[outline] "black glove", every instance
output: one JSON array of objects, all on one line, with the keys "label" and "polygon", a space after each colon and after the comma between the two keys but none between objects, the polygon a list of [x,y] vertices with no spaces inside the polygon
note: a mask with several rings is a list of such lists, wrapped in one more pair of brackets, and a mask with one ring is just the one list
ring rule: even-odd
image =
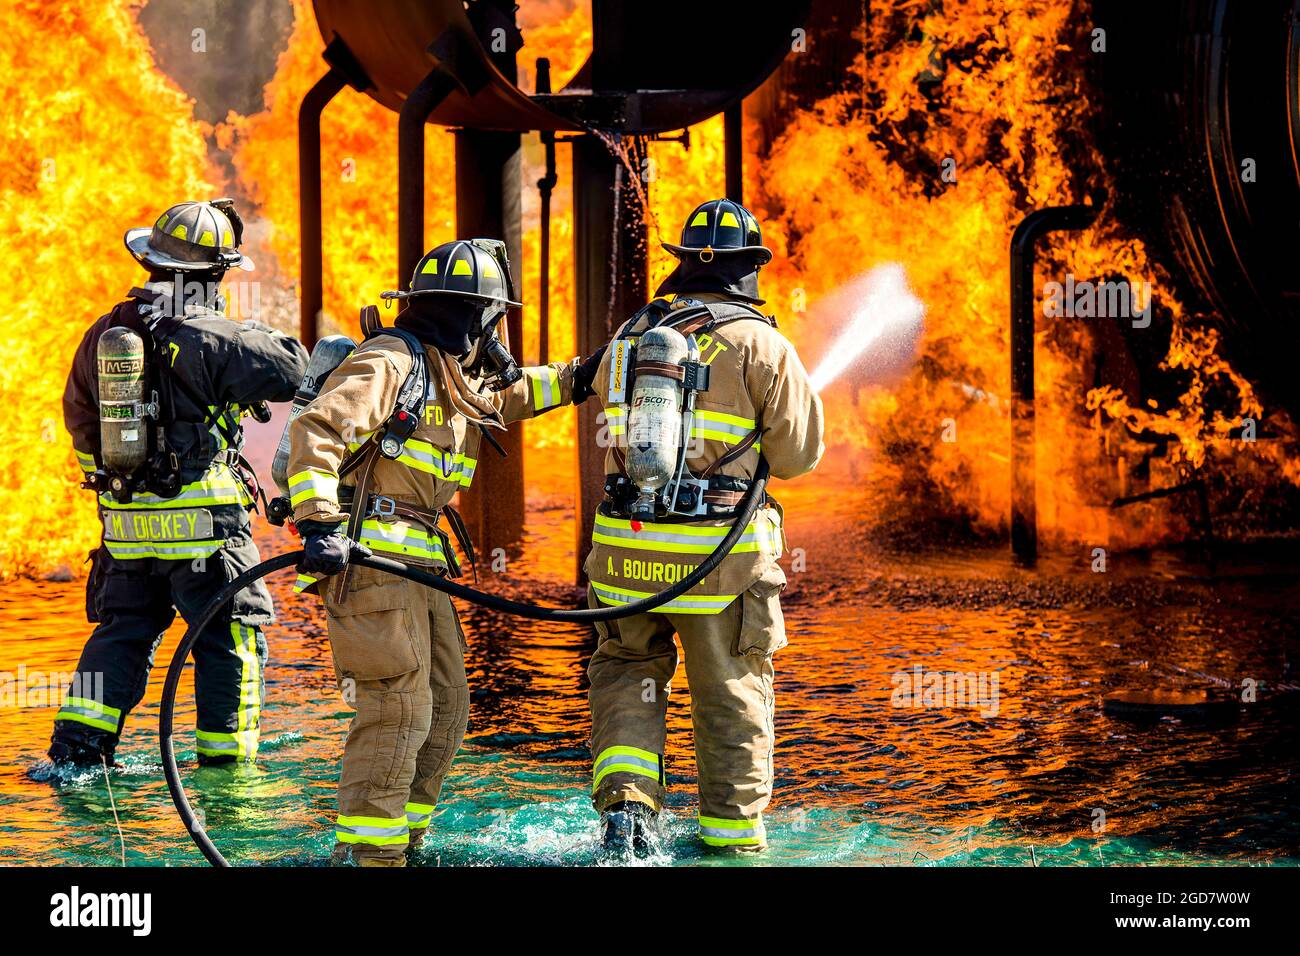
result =
[{"label": "black glove", "polygon": [[600,363],[607,349],[607,345],[602,345],[599,349],[583,361],[576,367],[573,378],[572,397],[573,404],[580,404],[590,397],[595,393],[592,386]]},{"label": "black glove", "polygon": [[297,524],[303,543],[304,554],[298,565],[300,572],[330,575],[341,572],[347,564],[350,552],[350,541],[344,533],[344,523],[331,523],[312,521],[304,521]]}]

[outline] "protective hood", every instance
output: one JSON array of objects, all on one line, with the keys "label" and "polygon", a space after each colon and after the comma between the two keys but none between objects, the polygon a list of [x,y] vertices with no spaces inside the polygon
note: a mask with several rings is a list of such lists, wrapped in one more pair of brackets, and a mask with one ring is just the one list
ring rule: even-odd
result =
[{"label": "protective hood", "polygon": [[708,262],[700,262],[697,256],[686,256],[681,259],[677,268],[660,284],[654,295],[705,293],[721,293],[759,306],[766,301],[759,296],[757,279],[759,267],[757,256],[745,253],[731,253],[716,256]]},{"label": "protective hood", "polygon": [[425,297],[408,299],[406,308],[396,317],[394,325],[416,336],[421,342],[457,359],[463,359],[469,355],[479,334],[483,304],[479,301],[444,296],[435,298]]}]

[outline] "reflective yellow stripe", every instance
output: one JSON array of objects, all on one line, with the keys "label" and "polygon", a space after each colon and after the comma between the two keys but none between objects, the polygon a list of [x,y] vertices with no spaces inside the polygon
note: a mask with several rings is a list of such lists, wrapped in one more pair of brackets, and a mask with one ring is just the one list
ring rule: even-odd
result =
[{"label": "reflective yellow stripe", "polygon": [[134,495],[131,502],[124,504],[118,502],[107,494],[100,495],[99,501],[102,508],[114,511],[121,511],[228,505],[247,505],[252,503],[252,499],[242,481],[238,479],[226,463],[216,463],[200,480],[184,485],[176,496],[169,498],[160,498],[151,494]]},{"label": "reflective yellow stripe", "polygon": [[295,508],[304,502],[314,499],[321,499],[331,502],[337,502],[339,479],[337,475],[316,469],[307,469],[288,478],[291,505]]},{"label": "reflective yellow stripe", "polygon": [[308,587],[320,580],[319,576],[300,573],[297,577],[293,589],[293,593],[297,594],[302,592]]},{"label": "reflective yellow stripe", "polygon": [[719,846],[742,845],[761,845],[765,837],[765,830],[761,817],[750,820],[733,820],[699,816],[699,831],[701,839],[708,845]]},{"label": "reflective yellow stripe", "polygon": [[562,398],[558,372],[550,365],[524,369],[525,374],[529,381],[534,411],[539,411],[558,406]]},{"label": "reflective yellow stripe", "polygon": [[417,525],[387,524],[377,519],[368,519],[362,522],[359,542],[374,550],[431,560],[446,561],[441,538]]},{"label": "reflective yellow stripe", "polygon": [[[434,475],[438,478],[468,486],[477,463],[476,459],[468,458],[462,453],[451,454],[435,447],[431,443],[415,439],[408,439],[404,444],[402,453],[396,460],[415,470]],[[349,451],[356,451],[370,435],[362,435],[358,442],[348,443]]]},{"label": "reflective yellow stripe", "polygon": [[[655,613],[702,614],[716,614],[724,610],[735,600],[738,595],[688,595],[680,596],[655,608]],[[613,606],[628,604],[635,600],[653,596],[655,592],[638,591],[606,584],[592,580],[591,585],[601,603]]]},{"label": "reflective yellow stripe", "polygon": [[173,542],[119,542],[106,539],[102,542],[112,557],[125,560],[151,558],[163,560],[193,560],[209,557],[226,544],[225,539],[215,539]]},{"label": "reflective yellow stripe", "polygon": [[259,732],[255,729],[233,733],[196,730],[196,752],[208,756],[232,756],[239,760],[246,760],[256,756],[258,746]]},{"label": "reflective yellow stripe", "polygon": [[660,781],[663,773],[662,758],[655,753],[631,746],[619,745],[604,749],[593,762],[593,793],[597,790],[602,780],[611,773],[624,772],[643,776]]},{"label": "reflective yellow stripe", "polygon": [[460,478],[460,482],[463,487],[470,487],[476,470],[477,463],[477,459],[462,456],[462,470]]},{"label": "reflective yellow stripe", "polygon": [[625,433],[626,429],[626,410],[621,406],[614,407],[605,409],[606,423],[611,435],[620,435]]},{"label": "reflective yellow stripe", "polygon": [[73,449],[79,465],[84,472],[88,473],[92,473],[97,469],[93,455]]},{"label": "reflective yellow stripe", "polygon": [[339,842],[354,844],[363,844],[380,846],[409,844],[409,830],[406,816],[391,818],[384,818],[340,815],[337,820],[336,837]]},{"label": "reflective yellow stripe", "polygon": [[77,722],[116,734],[121,717],[120,709],[107,706],[91,699],[69,696],[66,700],[54,719]]},{"label": "reflective yellow stripe", "polygon": [[409,829],[424,829],[429,826],[435,806],[416,803],[407,803],[404,808]]},{"label": "reflective yellow stripe", "polygon": [[261,691],[261,664],[256,641],[258,629],[232,621],[231,632],[241,664],[241,674],[237,720],[237,730],[252,735],[251,747],[239,751],[239,758],[250,758],[256,756],[260,725]]},{"label": "reflective yellow stripe", "polygon": [[[632,549],[684,554],[710,554],[731,530],[727,527],[701,527],[685,524],[639,522],[639,527],[634,529],[630,520],[614,518],[597,513],[592,538],[593,542]],[[764,551],[781,553],[780,529],[767,523],[760,525],[751,521],[731,553]]]},{"label": "reflective yellow stripe", "polygon": [[694,413],[696,417],[708,421],[731,425],[748,431],[752,430],[757,426],[755,420],[717,411],[702,409],[696,409]]}]

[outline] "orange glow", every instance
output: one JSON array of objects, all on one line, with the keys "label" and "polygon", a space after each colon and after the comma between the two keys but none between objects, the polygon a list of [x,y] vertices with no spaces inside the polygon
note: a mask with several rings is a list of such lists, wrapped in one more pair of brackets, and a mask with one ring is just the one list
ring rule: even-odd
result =
[{"label": "orange glow", "polygon": [[[368,97],[345,87],[326,108],[322,117],[322,224],[324,240],[324,317],[322,334],[338,331],[355,333],[360,306],[379,302],[379,292],[396,287],[397,116]],[[299,273],[297,115],[303,96],[327,70],[321,56],[322,44],[309,0],[294,0],[294,25],[288,46],[278,61],[276,74],[266,91],[267,111],[246,118],[232,114],[218,131],[223,143],[235,145],[234,162],[240,182],[248,189],[271,225],[270,242],[283,280],[292,282]],[[440,242],[452,238],[455,217],[454,144],[450,133],[432,128],[426,137],[426,236]]]}]

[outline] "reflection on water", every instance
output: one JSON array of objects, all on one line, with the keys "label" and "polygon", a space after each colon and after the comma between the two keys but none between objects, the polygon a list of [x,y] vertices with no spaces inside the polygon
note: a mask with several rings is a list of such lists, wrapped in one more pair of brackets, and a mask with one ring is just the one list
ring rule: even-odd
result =
[{"label": "reflection on water", "polygon": [[[1115,558],[1110,574],[1095,575],[1063,556],[1033,574],[1011,568],[1001,550],[927,555],[884,554],[874,547],[850,497],[828,501],[805,482],[785,491],[791,547],[803,549],[807,570],[792,573],[786,606],[791,643],[778,657],[777,774],[765,864],[1109,864],[1165,862],[1294,862],[1299,857],[1297,696],[1274,690],[1296,649],[1294,577],[1243,576],[1209,585],[1165,565]],[[584,666],[591,647],[586,630],[500,617],[462,607],[471,642],[472,726],[419,862],[426,865],[489,864],[584,865],[596,863],[597,822],[589,807]],[[236,771],[194,768],[186,751],[186,779],[219,846],[235,862],[320,864],[330,849],[336,764],[349,712],[334,689],[323,625],[313,599],[293,598],[283,575],[274,586],[282,621],[270,631],[269,697],[260,766]],[[0,709],[0,863],[113,864],[120,851],[107,789],[98,770],[55,786],[29,776],[47,742],[53,706]],[[201,863],[174,814],[158,767],[155,732],[162,666],[126,733],[111,780],[131,865]],[[86,633],[80,584],[19,582],[0,596],[0,671],[70,669]],[[1238,707],[1232,720],[1212,724],[1167,719],[1140,725],[1103,716],[1098,699],[1112,689],[1206,686],[1191,673],[1263,682],[1259,703]],[[577,602],[564,577],[573,562],[569,501],[533,499],[529,539],[503,575],[484,574],[484,585],[554,603]],[[659,828],[660,850],[644,863],[726,865],[735,861],[703,855],[693,836],[694,767],[689,748],[689,697],[680,671],[670,707],[668,770],[672,803]],[[891,707],[897,678],[915,670],[997,676],[996,716],[960,706]],[[177,726],[192,727],[192,693],[186,685]],[[284,535],[263,531],[264,554],[283,549]],[[173,630],[158,657],[162,665],[180,633]]]}]

